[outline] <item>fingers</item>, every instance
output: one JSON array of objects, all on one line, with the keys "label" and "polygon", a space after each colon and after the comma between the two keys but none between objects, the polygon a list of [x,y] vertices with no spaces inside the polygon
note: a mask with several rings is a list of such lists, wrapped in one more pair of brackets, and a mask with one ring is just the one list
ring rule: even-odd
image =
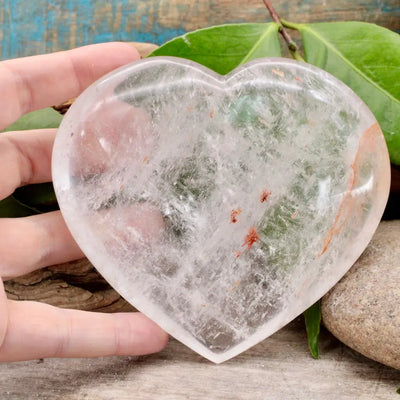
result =
[{"label": "fingers", "polygon": [[[43,267],[62,263],[78,259],[85,256],[76,243],[69,231],[60,212],[56,211],[39,215],[14,219],[6,218],[0,219],[0,232],[5,232],[0,241],[0,276],[6,279],[13,278]],[[140,247],[144,247],[160,239],[164,231],[164,221],[159,210],[150,204],[140,203],[127,206],[122,205],[100,211],[93,220],[88,220],[88,229],[86,234],[82,233],[86,242],[91,232],[101,239],[111,253],[117,253],[126,250],[132,251]]]},{"label": "fingers", "polygon": [[[70,261],[84,256],[69,232],[59,212],[30,217],[15,219],[0,219],[1,240],[0,245],[0,276],[7,278],[15,277],[46,266]],[[16,187],[28,183],[46,182],[51,180],[50,170],[52,147],[56,130],[37,130],[26,132],[8,132],[0,135],[0,158],[4,163],[0,171],[0,199],[12,193]],[[79,157],[72,164],[84,175],[89,172],[97,172],[101,170],[99,163],[107,163],[107,169],[113,163],[118,163],[118,158],[113,157],[122,151],[129,151],[139,166],[144,162],[143,156],[135,155],[137,150],[141,155],[151,143],[151,138],[143,127],[149,122],[146,115],[125,104],[115,103],[115,107],[109,110],[110,114],[103,112],[109,125],[105,124],[110,140],[106,147],[108,151],[103,153],[93,147],[98,143],[94,135],[86,135],[91,139],[87,143],[77,142],[75,154]],[[163,226],[160,214],[143,208],[133,206],[116,211],[129,227],[134,228],[139,232],[145,231],[142,225],[149,227],[156,238]],[[136,134],[126,135],[120,140],[116,140],[116,128],[120,133],[125,126],[130,127]],[[99,157],[91,158],[90,153],[95,149]],[[120,189],[121,184],[117,183],[116,191]]]},{"label": "fingers", "polygon": [[[60,212],[54,212],[41,215],[24,218],[13,219],[5,218],[0,219],[0,232],[2,232],[0,244],[0,276],[7,278],[15,277],[42,267],[81,258],[83,254],[75,242],[65,224]],[[56,130],[37,130],[26,132],[8,132],[0,135],[0,158],[4,166],[0,169],[0,200],[13,192],[15,188],[28,183],[51,182],[51,158],[52,148]]]},{"label": "fingers", "polygon": [[0,158],[2,162],[2,167],[0,170],[0,200],[11,194],[19,186],[30,183],[39,183],[51,181],[51,157],[53,144],[56,133],[56,129],[48,129],[44,130],[38,130],[14,132],[8,132],[0,134]]},{"label": "fingers", "polygon": [[60,103],[76,96],[94,81],[113,69],[125,64],[139,59],[140,57],[136,49],[132,45],[125,43],[105,43],[87,46],[72,50],[50,54],[4,61],[0,63],[0,74],[2,78],[0,84],[0,91],[2,95],[0,101],[0,130],[9,125],[25,113],[48,106]]},{"label": "fingers", "polygon": [[91,357],[115,355],[138,355],[147,354],[159,351],[164,348],[168,340],[167,334],[153,322],[140,313],[128,313],[106,314],[72,310],[65,310],[41,303],[8,301],[9,321],[3,343],[0,349],[0,361],[14,361],[53,357]]},{"label": "fingers", "polygon": [[72,237],[59,211],[28,217],[14,219],[6,218],[0,219],[0,232],[2,232],[0,243],[0,276],[7,279],[22,275],[42,267],[62,263],[84,257],[82,252]]}]

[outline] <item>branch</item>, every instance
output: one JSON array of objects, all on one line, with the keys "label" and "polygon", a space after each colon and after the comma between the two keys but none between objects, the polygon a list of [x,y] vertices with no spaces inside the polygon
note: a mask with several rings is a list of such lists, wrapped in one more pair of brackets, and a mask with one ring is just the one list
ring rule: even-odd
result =
[{"label": "branch", "polygon": [[273,6],[270,1],[271,0],[263,0],[264,3],[268,10],[270,14],[272,19],[279,25],[279,31],[287,44],[289,50],[294,59],[301,61],[305,61],[299,52],[298,47],[296,43],[291,37],[288,32],[283,25],[279,16],[276,12]]}]

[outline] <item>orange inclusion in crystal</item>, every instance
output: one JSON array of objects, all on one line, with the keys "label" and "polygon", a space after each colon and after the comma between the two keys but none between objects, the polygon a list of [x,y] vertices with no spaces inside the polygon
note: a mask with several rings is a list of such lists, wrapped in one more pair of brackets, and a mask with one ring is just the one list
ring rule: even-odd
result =
[{"label": "orange inclusion in crystal", "polygon": [[231,211],[230,218],[230,222],[232,223],[236,223],[237,221],[237,217],[242,211],[239,207],[238,209],[234,209]]},{"label": "orange inclusion in crystal", "polygon": [[264,190],[260,196],[260,201],[261,203],[265,202],[268,198],[270,196],[271,192],[269,191]]},{"label": "orange inclusion in crystal", "polygon": [[242,246],[247,246],[248,251],[252,246],[252,245],[258,241],[259,237],[257,232],[255,228],[253,227],[251,227],[248,233],[245,238],[245,240]]},{"label": "orange inclusion in crystal", "polygon": [[358,178],[358,171],[360,164],[360,160],[363,155],[363,151],[367,149],[370,151],[376,147],[376,139],[381,133],[380,127],[376,122],[364,132],[360,139],[359,145],[353,162],[350,166],[352,172],[350,176],[347,189],[344,195],[333,224],[329,230],[323,241],[324,242],[324,246],[318,257],[321,257],[327,250],[334,236],[339,233],[349,217],[354,200],[351,195],[351,193],[357,182]]},{"label": "orange inclusion in crystal", "polygon": [[239,279],[238,281],[236,281],[231,289],[232,291],[239,285],[240,281]]}]

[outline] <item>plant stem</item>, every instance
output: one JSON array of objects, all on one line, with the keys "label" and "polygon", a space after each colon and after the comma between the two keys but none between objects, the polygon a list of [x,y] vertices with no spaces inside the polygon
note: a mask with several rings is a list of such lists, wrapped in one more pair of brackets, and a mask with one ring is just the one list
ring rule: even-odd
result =
[{"label": "plant stem", "polygon": [[289,50],[293,58],[299,61],[305,61],[301,55],[298,49],[298,47],[296,43],[291,37],[288,32],[283,25],[279,16],[276,12],[270,0],[263,0],[264,3],[268,10],[270,14],[272,19],[279,25],[279,31],[287,44]]}]

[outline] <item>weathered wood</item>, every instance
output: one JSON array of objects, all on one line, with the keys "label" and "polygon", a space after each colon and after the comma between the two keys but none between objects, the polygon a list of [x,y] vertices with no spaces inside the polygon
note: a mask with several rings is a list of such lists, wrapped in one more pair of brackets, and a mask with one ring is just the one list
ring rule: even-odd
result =
[{"label": "weathered wood", "polygon": [[397,386],[400,382],[400,372],[369,360],[342,345],[327,332],[323,330],[321,340],[321,357],[318,361],[311,358],[308,352],[302,319],[298,320],[245,353],[223,364],[213,365],[173,339],[164,351],[155,355],[137,358],[119,357],[92,359],[60,359],[14,363],[0,365],[0,398],[6,400],[38,399],[43,400],[207,400],[389,400],[398,400]]},{"label": "weathered wood", "polygon": [[4,284],[8,298],[16,300],[29,300],[45,302],[55,306],[85,310],[92,310],[106,312],[112,312],[129,311],[133,309],[128,303],[119,296],[97,272],[87,258],[73,262],[59,265],[46,268],[6,282]]},{"label": "weathered wood", "polygon": [[[191,30],[218,24],[238,22],[265,22],[271,20],[261,0],[196,0],[171,0],[167,1],[153,0],[44,0],[28,1],[0,0],[0,42],[1,50],[0,57],[4,59],[66,49],[87,44],[114,40],[148,42],[160,44],[176,36]],[[398,0],[372,1],[357,2],[353,0],[340,0],[336,1],[316,0],[299,1],[273,0],[274,5],[281,17],[294,22],[357,20],[375,23],[399,31],[400,27],[400,9]]]}]

